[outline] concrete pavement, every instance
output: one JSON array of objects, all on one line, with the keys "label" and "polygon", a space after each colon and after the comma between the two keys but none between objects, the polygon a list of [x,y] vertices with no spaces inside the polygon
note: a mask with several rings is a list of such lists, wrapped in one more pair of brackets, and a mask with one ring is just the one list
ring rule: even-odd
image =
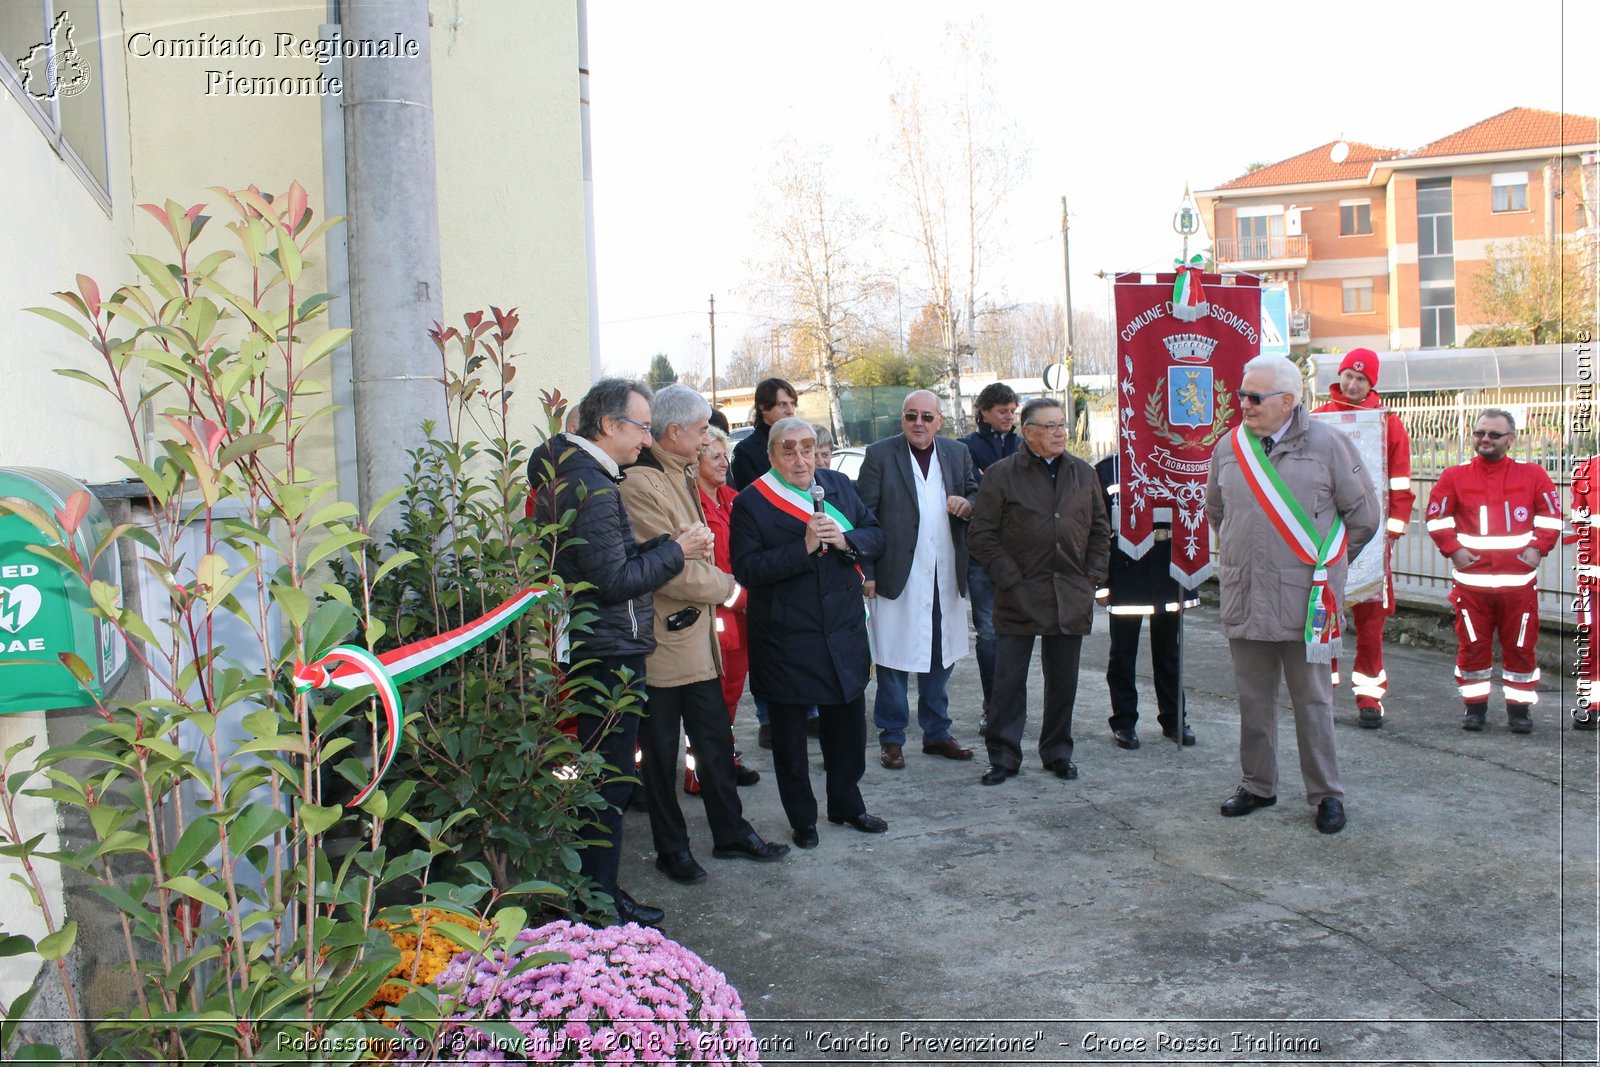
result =
[{"label": "concrete pavement", "polygon": [[[1303,791],[1288,704],[1282,716],[1278,806],[1225,820],[1217,806],[1237,786],[1237,715],[1229,656],[1212,607],[1201,607],[1188,620],[1185,657],[1190,719],[1200,744],[1184,750],[1160,738],[1143,649],[1141,750],[1115,749],[1106,722],[1104,618],[1085,644],[1074,731],[1080,779],[1061,782],[1036,764],[1038,693],[1033,694],[1024,773],[1001,786],[982,787],[978,671],[970,658],[958,666],[950,689],[957,736],[979,750],[970,764],[923,755],[913,735],[902,772],[880,768],[869,693],[868,809],[891,822],[884,836],[821,823],[821,846],[768,865],[713,858],[700,802],[682,797],[706,883],[680,887],[654,870],[646,815],[628,813],[622,883],[639,899],[667,908],[666,931],[724,970],[742,995],[767,1063],[1103,1063],[1108,1062],[1595,1063],[1597,1046],[1596,736],[1569,730],[1555,672],[1549,672],[1531,736],[1508,734],[1498,692],[1485,733],[1462,732],[1448,652],[1391,645],[1389,719],[1380,731],[1359,730],[1348,689],[1340,690],[1337,733],[1349,824],[1340,835],[1317,834]],[[741,790],[748,818],[765,837],[790,840],[748,697],[735,729],[748,763],[763,772],[761,784]],[[813,785],[821,796],[821,765],[813,743]]]}]

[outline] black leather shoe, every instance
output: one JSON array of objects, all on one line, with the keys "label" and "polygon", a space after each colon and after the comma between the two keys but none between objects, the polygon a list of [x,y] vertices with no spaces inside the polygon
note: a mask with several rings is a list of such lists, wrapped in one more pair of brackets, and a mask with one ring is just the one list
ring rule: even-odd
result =
[{"label": "black leather shoe", "polygon": [[657,856],[655,866],[672,880],[684,884],[694,884],[704,881],[707,877],[707,872],[694,858],[689,850],[662,853]]},{"label": "black leather shoe", "polygon": [[999,765],[991,764],[982,776],[980,780],[983,785],[996,785],[1001,784],[1018,772],[1005,768]]},{"label": "black leather shoe", "polygon": [[829,816],[829,822],[838,825],[849,825],[862,833],[884,833],[888,828],[888,822],[878,817],[864,812],[852,817],[844,818]]},{"label": "black leather shoe", "polygon": [[1119,729],[1112,731],[1112,736],[1117,747],[1128,750],[1135,750],[1142,747],[1134,729]]},{"label": "black leather shoe", "polygon": [[1580,713],[1574,712],[1572,716],[1574,730],[1583,731],[1595,731],[1600,724],[1600,720],[1593,711],[1584,711],[1583,717],[1579,717]]},{"label": "black leather shoe", "polygon": [[772,747],[772,736],[770,724],[759,725],[757,741],[759,747],[770,750]]},{"label": "black leather shoe", "polygon": [[1251,793],[1241,785],[1235,793],[1222,803],[1220,811],[1223,816],[1232,817],[1246,815],[1259,808],[1269,807],[1276,804],[1276,796],[1264,797]]},{"label": "black leather shoe", "polygon": [[[1195,736],[1187,721],[1184,725],[1182,733],[1182,746],[1192,746],[1196,744]],[[1177,740],[1177,732],[1173,729],[1163,729],[1163,736],[1169,740]]]},{"label": "black leather shoe", "polygon": [[761,778],[760,772],[748,767],[741,762],[736,762],[734,766],[736,785],[740,787],[750,786],[758,783]]},{"label": "black leather shoe", "polygon": [[644,926],[657,927],[664,921],[665,913],[662,909],[644,904],[637,901],[624,891],[617,889],[614,898],[618,921],[625,924],[631,922]]},{"label": "black leather shoe", "polygon": [[792,835],[795,845],[802,849],[812,849],[817,847],[819,843],[819,837],[815,825],[794,829]]},{"label": "black leather shoe", "polygon": [[717,858],[743,858],[763,862],[772,862],[783,858],[790,850],[787,845],[776,844],[765,841],[756,832],[752,831],[743,838],[731,843],[716,845],[713,850],[713,856]]},{"label": "black leather shoe", "polygon": [[1078,769],[1074,763],[1066,759],[1057,759],[1047,766],[1057,777],[1066,780],[1073,780],[1078,778],[1079,774]]},{"label": "black leather shoe", "polygon": [[1315,818],[1315,824],[1318,831],[1324,834],[1334,834],[1343,829],[1346,821],[1342,802],[1336,798],[1328,797],[1319,802]]}]

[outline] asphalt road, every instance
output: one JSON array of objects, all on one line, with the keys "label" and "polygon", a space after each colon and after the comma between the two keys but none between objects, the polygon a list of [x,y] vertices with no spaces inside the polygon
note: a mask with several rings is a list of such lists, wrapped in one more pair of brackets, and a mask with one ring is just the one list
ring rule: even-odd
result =
[{"label": "asphalt road", "polygon": [[[1074,732],[1080,779],[1062,782],[1036,764],[1038,693],[1033,694],[1024,773],[998,787],[981,787],[982,754],[967,764],[924,755],[913,735],[902,772],[882,769],[869,720],[867,808],[891,823],[883,836],[821,823],[821,846],[769,865],[713,858],[700,801],[682,797],[707,882],[681,887],[655,871],[646,814],[627,814],[622,882],[638,899],[667,908],[666,932],[721,968],[741,993],[767,1063],[1083,1063],[1090,1062],[1595,1063],[1597,1047],[1597,736],[1568,729],[1557,676],[1549,672],[1531,736],[1508,734],[1498,692],[1485,733],[1462,732],[1448,653],[1407,646],[1389,648],[1389,719],[1380,731],[1359,730],[1349,690],[1341,690],[1337,732],[1349,823],[1340,835],[1317,834],[1304,796],[1287,702],[1281,720],[1279,805],[1227,820],[1217,807],[1239,782],[1231,659],[1209,606],[1188,619],[1185,656],[1190,719],[1200,744],[1179,750],[1156,729],[1147,662],[1142,661],[1143,748],[1115,749],[1106,722],[1104,619],[1085,645]],[[787,842],[788,832],[748,698],[734,730],[761,783],[741,791],[747,815],[761,834]],[[975,745],[981,692],[974,660],[959,664],[950,688],[958,738]],[[821,794],[821,763],[813,744],[813,785]]]}]

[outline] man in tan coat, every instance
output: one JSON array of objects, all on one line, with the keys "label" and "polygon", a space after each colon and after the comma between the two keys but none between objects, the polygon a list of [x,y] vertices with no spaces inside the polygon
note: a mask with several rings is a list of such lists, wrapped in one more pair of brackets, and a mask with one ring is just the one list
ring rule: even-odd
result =
[{"label": "man in tan coat", "polygon": [[1300,761],[1308,802],[1316,807],[1315,828],[1326,834],[1344,827],[1343,788],[1334,744],[1332,679],[1328,664],[1340,648],[1338,625],[1348,562],[1376,534],[1380,513],[1376,495],[1352,444],[1338,431],[1311,419],[1301,403],[1301,372],[1281,356],[1259,356],[1246,363],[1239,390],[1244,423],[1220,441],[1212,458],[1206,501],[1208,521],[1216,535],[1222,630],[1230,643],[1240,707],[1242,785],[1220,806],[1223,816],[1240,816],[1277,803],[1277,712],[1280,681],[1286,682],[1294,711]]},{"label": "man in tan coat", "polygon": [[[640,729],[641,774],[657,854],[656,867],[676,882],[696,883],[707,876],[690,851],[687,828],[675,791],[680,734],[686,731],[697,758],[696,766],[716,857],[776,861],[788,853],[789,846],[765,842],[743,817],[735,779],[732,734],[720,684],[720,649],[714,626],[716,605],[729,600],[737,592],[732,576],[716,567],[713,550],[685,562],[682,572],[655,591],[655,650],[646,661],[646,710]],[[710,407],[700,395],[685,386],[673,385],[654,395],[649,430],[655,441],[628,470],[620,492],[638,538],[644,539],[703,525],[695,479],[699,450],[707,441]]]}]

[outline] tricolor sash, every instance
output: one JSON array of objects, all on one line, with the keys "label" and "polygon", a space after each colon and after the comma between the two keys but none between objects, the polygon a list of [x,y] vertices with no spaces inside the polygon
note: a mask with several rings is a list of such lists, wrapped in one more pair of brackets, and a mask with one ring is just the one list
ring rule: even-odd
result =
[{"label": "tricolor sash", "polygon": [[[776,508],[803,523],[808,523],[814,513],[814,500],[808,491],[796,487],[787,482],[773,470],[769,470],[754,483],[759,493]],[[824,499],[823,509],[846,533],[854,529],[853,524],[829,501]]]},{"label": "tricolor sash", "polygon": [[1341,516],[1335,514],[1334,522],[1325,536],[1319,535],[1313,522],[1289,490],[1274,466],[1269,461],[1258,437],[1240,425],[1231,432],[1234,449],[1249,488],[1271,523],[1298,559],[1314,569],[1306,614],[1305,635],[1308,662],[1332,662],[1335,650],[1334,642],[1341,634],[1337,600],[1329,582],[1328,567],[1344,555],[1347,545],[1347,531]]}]

